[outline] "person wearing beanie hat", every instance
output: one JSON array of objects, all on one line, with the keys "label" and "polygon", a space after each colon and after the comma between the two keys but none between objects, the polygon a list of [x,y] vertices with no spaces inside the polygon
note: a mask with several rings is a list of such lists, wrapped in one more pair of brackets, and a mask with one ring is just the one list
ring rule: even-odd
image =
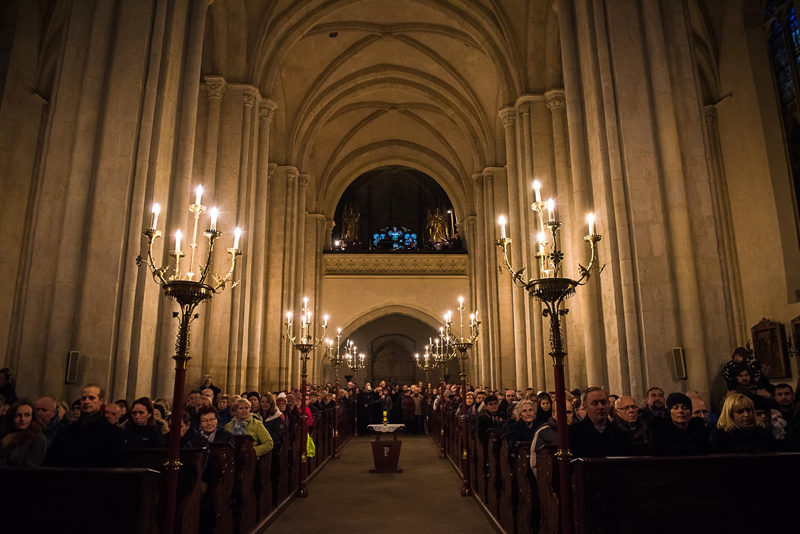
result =
[{"label": "person wearing beanie hat", "polygon": [[696,455],[710,453],[711,445],[704,423],[701,419],[692,417],[692,400],[683,393],[676,392],[669,395],[666,402],[667,418],[653,418],[650,422],[650,433],[648,447],[648,454],[655,456],[680,455]]},{"label": "person wearing beanie hat", "polygon": [[169,431],[169,426],[166,420],[166,409],[162,405],[158,404],[154,404],[154,413],[153,413],[156,426],[160,430],[162,434],[167,434]]},{"label": "person wearing beanie hat", "polygon": [[761,374],[758,370],[756,365],[749,350],[744,347],[738,347],[732,352],[731,360],[727,362],[723,368],[721,373],[727,384],[729,392],[737,389],[737,382],[736,377],[743,367],[749,370],[752,384],[759,384],[762,380]]}]

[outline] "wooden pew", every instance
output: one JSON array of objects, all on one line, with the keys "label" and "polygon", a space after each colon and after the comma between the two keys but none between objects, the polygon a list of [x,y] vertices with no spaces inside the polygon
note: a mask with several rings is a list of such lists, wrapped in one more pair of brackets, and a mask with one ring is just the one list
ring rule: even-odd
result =
[{"label": "wooden pew", "polygon": [[474,441],[475,445],[476,465],[476,477],[477,481],[474,490],[477,496],[483,503],[487,504],[487,493],[489,472],[488,471],[488,451],[484,449],[482,443],[477,438],[476,434]]},{"label": "wooden pew", "polygon": [[541,510],[539,534],[557,534],[560,528],[559,493],[558,468],[555,454],[558,447],[548,446],[538,451],[536,455],[537,460],[534,472]]},{"label": "wooden pew", "polygon": [[468,451],[470,467],[470,486],[472,489],[473,494],[477,495],[479,486],[481,485],[482,481],[479,477],[479,471],[478,473],[479,466],[482,457],[478,456],[476,441],[476,437],[472,427],[470,426],[469,430],[470,434],[469,447]]},{"label": "wooden pew", "polygon": [[[5,512],[0,523],[0,532],[8,533],[47,534],[61,532],[78,532],[82,534],[158,534],[155,512],[160,475],[157,471],[143,468],[125,469],[30,468],[0,467],[0,506]],[[97,497],[112,497],[102,502]]]},{"label": "wooden pew", "polygon": [[236,455],[236,475],[233,495],[235,503],[234,512],[234,520],[238,534],[248,534],[253,530],[257,522],[258,509],[254,491],[254,486],[256,466],[256,457],[252,437],[248,435],[234,436]]},{"label": "wooden pew", "polygon": [[501,429],[490,429],[488,432],[488,454],[489,476],[487,488],[487,507],[492,515],[502,524],[502,518],[500,512],[499,503],[502,497],[502,476],[499,467],[499,461],[502,438],[502,433]]},{"label": "wooden pew", "polygon": [[800,473],[800,453],[771,454],[583,459],[573,460],[573,497],[577,533],[612,532],[616,534],[653,533],[676,533],[687,534],[715,532],[730,534],[765,532],[789,532],[797,528],[796,515],[798,492],[796,488],[796,473]]},{"label": "wooden pew", "polygon": [[[234,530],[233,512],[231,498],[236,478],[235,449],[231,444],[223,443],[211,443],[210,448],[210,454],[203,477],[204,482],[209,486],[203,500],[207,502],[212,514],[201,513],[201,532],[209,530],[216,534],[233,534]],[[213,523],[216,527],[210,530],[208,523]]]},{"label": "wooden pew", "polygon": [[[290,448],[288,443],[289,435],[287,430],[280,448],[277,453],[278,464],[273,463],[272,478],[273,476],[273,506],[277,506],[287,498],[289,494],[289,450]],[[273,450],[273,455],[276,453]]]},{"label": "wooden pew", "polygon": [[518,500],[516,516],[516,534],[527,534],[531,532],[535,532],[539,524],[539,497],[534,476],[530,468],[530,442],[523,442],[518,444],[516,466],[516,482],[518,489]]},{"label": "wooden pew", "polygon": [[[208,447],[201,448],[188,448],[180,449],[180,461],[182,465],[179,470],[175,527],[175,531],[184,534],[193,534],[199,531],[200,507],[203,489],[202,484],[202,477],[208,454]],[[167,455],[167,448],[151,448],[147,449],[129,449],[124,451],[123,458],[123,467],[134,468],[147,468],[163,473]],[[159,495],[164,495],[166,482],[162,475],[159,486]],[[159,519],[162,512],[159,505],[157,512]],[[165,499],[159,499],[159,504],[163,503]]]},{"label": "wooden pew", "polygon": [[518,500],[516,478],[516,458],[510,449],[507,439],[501,439],[500,452],[498,465],[502,488],[502,496],[499,500],[498,507],[500,523],[507,532],[512,533],[516,531],[515,523]]},{"label": "wooden pew", "polygon": [[272,486],[272,452],[270,452],[257,458],[254,484],[255,494],[258,510],[257,515],[259,520],[265,518],[271,510],[273,505]]}]

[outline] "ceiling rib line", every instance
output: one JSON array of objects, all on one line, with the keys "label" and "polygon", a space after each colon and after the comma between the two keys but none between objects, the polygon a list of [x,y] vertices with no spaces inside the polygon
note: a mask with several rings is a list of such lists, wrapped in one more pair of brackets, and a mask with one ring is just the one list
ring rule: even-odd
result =
[{"label": "ceiling rib line", "polygon": [[369,32],[376,35],[406,33],[425,33],[441,35],[448,37],[468,45],[489,59],[488,55],[470,35],[448,26],[431,23],[407,23],[384,25],[361,21],[344,21],[340,22],[322,23],[314,27],[305,35],[301,39],[312,35],[329,33],[333,31],[341,32],[346,31],[358,31]]},{"label": "ceiling rib line", "polygon": [[399,110],[414,109],[419,109],[438,114],[458,127],[457,123],[439,108],[436,106],[419,102],[411,103],[391,103],[387,101],[362,101],[352,103],[341,107],[331,116],[329,120],[334,120],[345,114],[358,110],[367,108],[378,109],[388,109],[393,107]]}]

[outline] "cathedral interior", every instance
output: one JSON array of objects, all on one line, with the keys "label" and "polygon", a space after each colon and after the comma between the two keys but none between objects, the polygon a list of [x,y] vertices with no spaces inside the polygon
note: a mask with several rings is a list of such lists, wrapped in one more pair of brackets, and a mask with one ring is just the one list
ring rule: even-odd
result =
[{"label": "cathedral interior", "polygon": [[[219,244],[212,257],[214,272],[227,272],[235,227],[243,229],[232,286],[199,307],[192,327],[188,384],[209,373],[225,391],[280,390],[299,383],[299,360],[284,336],[287,311],[299,312],[306,297],[312,318],[324,316],[367,355],[367,367],[354,375],[359,380],[423,381],[414,363],[462,296],[467,309],[480,315],[483,329],[470,360],[469,379],[473,384],[552,390],[549,325],[538,304],[501,271],[498,217],[506,217],[513,265],[538,268],[534,180],[557,207],[566,277],[577,278],[588,258],[586,215],[596,217],[597,267],[570,302],[564,325],[568,389],[597,385],[640,398],[649,386],[721,396],[719,372],[735,347],[751,343],[773,381],[797,381],[795,341],[800,330],[800,107],[800,36],[793,2],[750,0],[637,1],[631,0],[183,0],[113,1],[23,0],[0,2],[0,225],[3,243],[0,267],[6,281],[0,304],[0,366],[12,368],[20,395],[76,398],[87,381],[107,385],[110,398],[163,397],[173,390],[176,308],[135,258],[147,255],[153,203],[162,206],[152,253],[158,265],[169,265],[178,229],[188,252],[194,217],[188,208],[202,185],[202,205],[219,209]],[[311,357],[309,381],[331,381],[333,370],[323,357]],[[206,254],[201,234],[196,253]]]}]

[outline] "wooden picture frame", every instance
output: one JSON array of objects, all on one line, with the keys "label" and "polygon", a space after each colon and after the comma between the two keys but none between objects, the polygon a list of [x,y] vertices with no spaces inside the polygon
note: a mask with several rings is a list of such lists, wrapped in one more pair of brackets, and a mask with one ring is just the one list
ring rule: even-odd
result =
[{"label": "wooden picture frame", "polygon": [[790,368],[787,339],[784,325],[764,318],[751,329],[754,355],[756,359],[761,365],[761,374],[770,379],[776,379],[789,377],[791,372]]}]

